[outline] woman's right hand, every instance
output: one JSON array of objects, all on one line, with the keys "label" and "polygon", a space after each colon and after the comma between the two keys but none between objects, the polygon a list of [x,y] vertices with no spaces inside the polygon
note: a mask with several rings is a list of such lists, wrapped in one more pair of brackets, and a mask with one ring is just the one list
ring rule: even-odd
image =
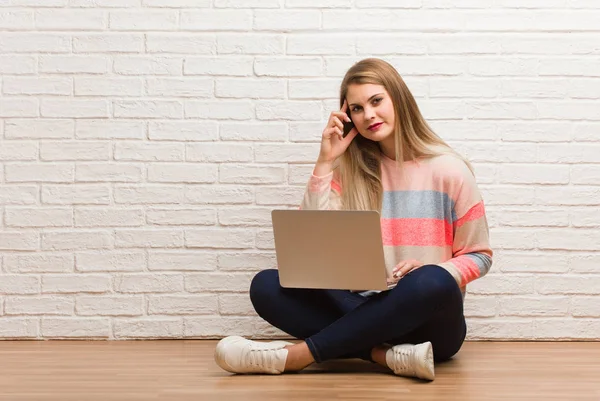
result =
[{"label": "woman's right hand", "polygon": [[346,99],[341,110],[332,112],[330,115],[328,122],[323,132],[319,157],[317,163],[320,164],[327,164],[332,165],[334,161],[344,153],[352,141],[358,133],[358,132],[355,126],[344,139],[343,134],[343,125],[342,120],[349,122],[351,120],[346,113],[348,107]]}]

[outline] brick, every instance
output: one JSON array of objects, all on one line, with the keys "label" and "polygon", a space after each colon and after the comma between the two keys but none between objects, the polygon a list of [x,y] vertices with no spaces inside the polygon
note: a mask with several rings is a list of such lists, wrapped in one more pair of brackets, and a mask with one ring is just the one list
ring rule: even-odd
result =
[{"label": "brick", "polygon": [[125,209],[107,208],[103,207],[99,208],[93,208],[79,207],[75,209],[74,217],[75,227],[121,227],[142,226],[144,223],[144,211],[141,209]]},{"label": "brick", "polygon": [[598,324],[598,319],[556,319],[538,320],[534,321],[534,329],[537,334],[537,339],[544,340],[544,339],[551,340],[576,339],[583,340],[597,340],[600,329],[600,324]]},{"label": "brick", "polygon": [[115,56],[114,59],[113,66],[114,72],[123,75],[133,75],[137,76],[152,75],[181,75],[182,71],[183,57],[144,56]]},{"label": "brick", "polygon": [[539,164],[535,165],[517,164],[505,165],[499,167],[499,178],[501,183],[520,184],[568,184],[570,180],[570,166],[545,165]]},{"label": "brick", "polygon": [[216,221],[216,211],[211,209],[192,209],[194,208],[184,209],[148,209],[146,213],[147,224],[168,226],[171,225],[175,226],[186,225],[192,226],[203,225],[215,225]]},{"label": "brick", "polygon": [[35,99],[10,98],[5,97],[0,100],[0,118],[21,117],[39,117],[39,101]]},{"label": "brick", "polygon": [[138,164],[120,163],[116,164],[98,163],[77,163],[75,173],[75,182],[141,182],[143,174],[143,166]]},{"label": "brick", "polygon": [[110,61],[108,57],[103,56],[73,55],[39,55],[39,72],[54,74],[75,74],[79,73],[92,74],[102,74],[108,71]]},{"label": "brick", "polygon": [[180,33],[172,34],[154,34],[150,33],[146,35],[146,51],[149,53],[161,53],[174,53],[187,55],[192,54],[201,54],[210,55],[216,53],[217,46],[216,35],[207,33],[197,34]]},{"label": "brick", "polygon": [[544,187],[536,188],[535,195],[536,193],[535,200],[536,204],[541,205],[600,205],[600,188],[596,187],[589,187],[581,186],[577,187],[565,186],[559,187]]},{"label": "brick", "polygon": [[200,124],[194,121],[151,121],[149,124],[149,139],[155,141],[167,140],[169,141],[173,140],[182,141],[214,141],[218,139],[219,135],[219,128],[216,122],[207,121]]},{"label": "brick", "polygon": [[223,291],[230,292],[247,292],[250,286],[250,283],[254,275],[253,273],[195,273],[186,275],[185,280],[185,290],[191,292]]},{"label": "brick", "polygon": [[74,167],[71,163],[63,164],[54,164],[26,163],[22,164],[10,164],[5,167],[6,182],[49,182],[53,183],[68,182],[72,182],[74,175]]},{"label": "brick", "polygon": [[241,295],[239,294],[219,294],[218,299],[219,314],[222,316],[230,315],[247,316],[254,316],[256,313],[248,295],[246,294]]},{"label": "brick", "polygon": [[183,164],[155,164],[148,167],[148,182],[171,183],[211,183],[217,181],[217,165],[203,164],[181,163]]},{"label": "brick", "polygon": [[256,317],[204,316],[206,317],[194,317],[184,318],[184,333],[186,337],[199,338],[220,338],[224,335],[240,335],[252,338],[288,338],[288,335],[275,328],[263,320]]},{"label": "brick", "polygon": [[134,96],[142,96],[143,82],[141,79],[133,78],[128,78],[82,77],[74,77],[74,92],[76,96],[117,96],[121,97]]},{"label": "brick", "polygon": [[5,139],[73,139],[75,130],[75,123],[71,120],[51,119],[53,120],[38,119],[34,120],[30,119],[7,119],[5,126]]},{"label": "brick", "polygon": [[480,317],[493,317],[497,315],[498,311],[498,301],[497,297],[488,295],[484,296],[480,296],[469,294],[465,297],[464,304],[464,313],[467,318]]},{"label": "brick", "polygon": [[83,205],[87,204],[94,205],[108,205],[110,202],[110,194],[109,187],[105,185],[83,184],[77,184],[73,185],[42,185],[41,198],[43,204],[62,204]]},{"label": "brick", "polygon": [[219,175],[219,182],[224,183],[255,184],[279,184],[284,182],[285,178],[285,167],[274,165],[260,165],[238,164],[224,164],[220,166]]},{"label": "brick", "polygon": [[34,27],[34,15],[32,11],[26,10],[0,10],[0,28],[4,30],[32,30]]},{"label": "brick", "polygon": [[273,142],[285,141],[288,137],[288,128],[286,123],[282,122],[264,122],[258,123],[246,122],[242,123],[236,122],[224,122],[220,124],[220,139],[227,141],[250,141]]},{"label": "brick", "polygon": [[114,52],[124,52],[139,53],[143,51],[144,45],[144,39],[143,35],[135,34],[124,34],[101,33],[97,34],[77,35],[73,35],[73,50],[75,53]]},{"label": "brick", "polygon": [[151,78],[147,79],[147,86],[146,90],[147,94],[153,97],[157,96],[162,97],[183,97],[208,98],[213,96],[213,78],[186,78]]},{"label": "brick", "polygon": [[123,296],[103,296],[105,295],[93,296],[86,295],[82,296],[77,296],[75,310],[77,315],[82,316],[138,316],[143,314],[144,308],[144,300],[142,296],[133,296],[129,295]]},{"label": "brick", "polygon": [[37,318],[15,318],[11,317],[9,318],[0,318],[0,338],[7,339],[12,339],[37,338],[39,335],[39,323]]},{"label": "brick", "polygon": [[5,255],[4,263],[6,271],[14,273],[69,273],[74,271],[74,258],[72,254],[61,254],[38,253],[31,255]]},{"label": "brick", "polygon": [[50,315],[72,315],[74,308],[74,301],[72,297],[56,296],[30,296],[26,297],[6,297],[5,312],[8,315],[41,315],[45,316]]},{"label": "brick", "polygon": [[40,290],[40,280],[38,276],[24,275],[6,275],[2,274],[0,282],[0,293],[8,295],[15,294],[38,294]]},{"label": "brick", "polygon": [[168,118],[183,118],[183,106],[182,102],[174,100],[116,100],[113,102],[114,112],[114,116],[117,118],[145,118],[149,119]]},{"label": "brick", "polygon": [[321,12],[317,11],[291,10],[282,11],[278,10],[274,11],[270,10],[254,10],[253,30],[258,31],[272,31],[283,32],[313,30],[319,30],[321,27]]},{"label": "brick", "polygon": [[3,32],[0,44],[0,52],[5,53],[34,53],[38,52],[49,53],[67,53],[71,51],[71,37],[65,34],[43,33],[31,32],[23,33]]},{"label": "brick", "polygon": [[110,144],[103,142],[79,141],[46,141],[41,143],[40,152],[40,159],[46,161],[91,161],[108,160],[110,153]]},{"label": "brick", "polygon": [[251,80],[244,78],[221,78],[216,80],[216,89],[215,93],[218,98],[232,98],[271,99],[284,99],[286,90],[285,82],[280,80],[261,79],[259,80]]},{"label": "brick", "polygon": [[253,57],[235,56],[230,56],[210,57],[206,56],[204,57],[186,57],[184,62],[183,71],[185,75],[197,75],[220,76],[251,76],[253,73]]},{"label": "brick", "polygon": [[0,205],[28,205],[37,204],[39,191],[37,186],[29,185],[4,185],[0,187]]},{"label": "brick", "polygon": [[110,334],[110,323],[108,318],[90,318],[86,319],[80,318],[43,318],[41,326],[41,332],[42,336],[49,338],[108,338]]},{"label": "brick", "polygon": [[153,318],[133,319],[115,319],[113,326],[114,336],[117,338],[134,338],[132,339],[143,338],[149,339],[156,338],[158,339],[167,338],[181,339],[184,334],[183,322],[181,318],[163,318],[151,317]]},{"label": "brick", "polygon": [[17,75],[26,74],[31,74],[36,72],[37,66],[37,60],[35,56],[27,55],[18,55],[12,54],[10,55],[0,55],[0,74],[13,74]]},{"label": "brick", "polygon": [[178,29],[178,12],[169,10],[149,11],[138,9],[134,11],[110,11],[110,21],[109,26],[111,30],[124,31],[151,31],[174,30]]},{"label": "brick", "polygon": [[288,186],[284,187],[258,187],[256,190],[256,205],[271,205],[278,206],[282,205],[295,206],[299,206],[305,191],[303,186]]},{"label": "brick", "polygon": [[76,275],[70,274],[65,274],[55,275],[47,274],[42,277],[42,293],[81,293],[85,292],[90,293],[103,293],[111,290],[111,278],[105,275],[83,274]]},{"label": "brick", "polygon": [[118,272],[143,271],[146,266],[146,257],[144,251],[126,250],[128,251],[111,251],[79,252],[75,253],[75,260],[77,272]]},{"label": "brick", "polygon": [[589,296],[585,297],[579,296],[574,296],[571,301],[571,312],[574,317],[600,317],[600,300],[598,296]]},{"label": "brick", "polygon": [[583,276],[571,275],[549,275],[539,276],[536,278],[535,287],[538,294],[571,294],[576,295],[580,294],[589,295],[593,295],[597,294],[597,290],[600,280],[600,275],[587,275]]},{"label": "brick", "polygon": [[79,99],[75,100],[42,100],[41,105],[41,117],[86,118],[102,118],[109,117],[109,104],[107,100],[83,100]]},{"label": "brick", "polygon": [[[321,34],[317,35],[311,34],[297,34],[299,35],[290,36],[287,40],[286,54],[293,55],[352,55],[354,52],[354,40],[348,38],[347,34]],[[327,29],[333,29],[332,23],[329,22],[330,17],[325,15],[323,18],[323,26],[330,25]],[[347,20],[344,27],[348,26]]]},{"label": "brick", "polygon": [[272,252],[263,252],[259,253],[251,252],[228,252],[218,254],[218,262],[219,270],[224,271],[248,270],[253,271],[269,269],[276,267],[276,255]]},{"label": "brick", "polygon": [[294,121],[321,120],[322,108],[320,102],[314,101],[258,101],[256,107],[256,115],[259,120],[289,120]]},{"label": "brick", "polygon": [[22,94],[27,95],[70,95],[73,91],[73,84],[71,78],[61,77],[47,77],[41,78],[19,77],[5,77],[3,80],[3,93],[6,94],[18,95]]},{"label": "brick", "polygon": [[107,22],[105,17],[105,13],[98,9],[92,10],[62,9],[38,9],[35,13],[35,25],[38,30],[57,30],[62,31],[79,30],[92,31],[105,29]]},{"label": "brick", "polygon": [[271,226],[271,208],[243,207],[238,208],[223,208],[219,210],[218,215],[219,224],[223,226]]},{"label": "brick", "polygon": [[185,8],[208,8],[211,4],[211,0],[142,0],[143,5],[148,7],[152,7]]},{"label": "brick", "polygon": [[253,230],[243,229],[219,228],[205,228],[201,229],[185,229],[185,246],[188,248],[225,248],[238,249],[251,248],[254,244],[254,234]]},{"label": "brick", "polygon": [[597,244],[597,238],[600,238],[600,229],[592,230],[560,229],[547,229],[543,235],[538,235],[537,244],[540,249],[574,250],[579,250],[592,251],[596,250]]},{"label": "brick", "polygon": [[178,204],[182,202],[184,198],[184,187],[168,185],[162,185],[146,184],[142,186],[116,186],[114,190],[114,195],[115,203],[120,204],[144,204],[148,203],[157,204]]},{"label": "brick", "polygon": [[538,251],[522,251],[514,252],[502,251],[494,253],[494,260],[492,269],[499,269],[503,272],[514,273],[566,273],[569,269],[569,255],[557,252],[547,251],[542,252]]},{"label": "brick", "polygon": [[263,162],[278,163],[285,162],[294,162],[298,163],[307,162],[314,163],[319,154],[320,144],[314,143],[309,144],[264,144],[266,145],[259,144],[255,145],[255,162]]},{"label": "brick", "polygon": [[141,121],[130,121],[122,120],[118,121],[110,120],[78,120],[76,124],[76,135],[77,139],[141,139],[145,137],[145,124]]},{"label": "brick", "polygon": [[566,146],[563,144],[544,144],[542,143],[538,145],[538,154],[537,161],[543,163],[600,163],[600,145],[590,144],[581,145],[575,144],[569,144]]},{"label": "brick", "polygon": [[337,80],[323,79],[308,79],[293,79],[288,81],[288,93],[289,99],[314,99],[333,98],[339,90],[339,83]]},{"label": "brick", "polygon": [[235,101],[231,100],[223,101],[195,101],[187,100],[185,103],[185,114],[186,118],[195,118],[217,120],[247,120],[255,118],[254,107],[252,103],[248,101]]},{"label": "brick", "polygon": [[257,230],[255,241],[257,249],[266,250],[274,250],[275,248],[273,234],[273,230]]},{"label": "brick", "polygon": [[69,208],[35,208],[35,209],[19,207],[7,207],[5,211],[5,225],[8,227],[71,227],[73,222],[73,211]]},{"label": "brick", "polygon": [[0,161],[33,161],[37,159],[38,151],[36,143],[31,141],[7,141],[2,144],[2,148],[0,148]]},{"label": "brick", "polygon": [[257,76],[286,77],[320,77],[323,73],[323,64],[320,58],[312,57],[271,57],[257,56],[254,62],[254,71]]},{"label": "brick", "polygon": [[69,250],[92,249],[107,249],[112,248],[114,242],[112,233],[105,231],[81,231],[58,232],[43,232],[41,235],[41,246],[42,250]]},{"label": "brick", "polygon": [[469,333],[467,337],[468,340],[476,340],[481,339],[492,340],[531,339],[535,338],[538,332],[534,330],[533,321],[531,318],[514,319],[500,319],[478,318],[472,318],[468,320]]},{"label": "brick", "polygon": [[148,305],[148,315],[209,315],[218,312],[218,302],[216,297],[210,294],[205,295],[166,296],[166,295],[149,296]]},{"label": "brick", "polygon": [[117,229],[115,232],[115,246],[119,248],[178,248],[184,246],[184,236],[182,230],[170,229],[149,229],[131,230]]},{"label": "brick", "polygon": [[502,295],[511,294],[518,295],[520,294],[525,295],[534,294],[534,289],[535,277],[530,275],[489,275],[483,279],[475,281],[469,284],[469,291],[474,294],[483,295]]},{"label": "brick", "polygon": [[217,41],[217,54],[232,54],[255,55],[280,55],[284,53],[284,39],[281,35],[273,34],[219,34]]},{"label": "brick", "polygon": [[249,187],[233,185],[190,185],[186,187],[185,193],[186,201],[193,204],[247,204],[252,203],[254,196],[254,192],[253,187]]},{"label": "brick", "polygon": [[170,144],[151,143],[145,142],[120,142],[115,145],[115,149],[114,156],[115,160],[134,161],[145,161],[149,162],[158,161],[183,161],[185,149],[183,144],[176,143]]},{"label": "brick", "polygon": [[186,160],[188,161],[208,163],[227,162],[248,162],[253,160],[253,155],[254,153],[251,144],[224,143],[210,143],[188,144],[186,146]]},{"label": "brick", "polygon": [[280,0],[215,0],[214,5],[215,8],[264,8],[280,8]]},{"label": "brick", "polygon": [[566,316],[569,311],[569,306],[570,302],[569,297],[542,297],[538,296],[534,297],[502,297],[500,301],[500,316]]},{"label": "brick", "polygon": [[158,274],[124,274],[115,278],[115,291],[122,293],[162,293],[181,292],[184,288],[183,276],[176,274]]},{"label": "brick", "polygon": [[181,17],[180,26],[182,30],[205,31],[248,31],[252,29],[252,12],[249,10],[204,10],[200,11],[181,11]]},{"label": "brick", "polygon": [[148,269],[151,271],[208,271],[217,269],[217,255],[211,251],[185,251],[169,252],[149,251]]},{"label": "brick", "polygon": [[502,141],[527,142],[561,142],[570,141],[573,136],[571,125],[569,123],[557,122],[504,122],[498,125],[499,134]]}]

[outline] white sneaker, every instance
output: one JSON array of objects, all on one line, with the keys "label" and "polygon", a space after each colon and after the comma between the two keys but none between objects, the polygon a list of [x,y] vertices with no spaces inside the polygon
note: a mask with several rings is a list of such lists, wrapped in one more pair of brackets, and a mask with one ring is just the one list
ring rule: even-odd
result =
[{"label": "white sneaker", "polygon": [[410,344],[402,344],[394,346],[386,352],[386,363],[397,375],[415,377],[428,380],[434,380],[435,376],[434,371],[433,351],[431,342],[414,345]]},{"label": "white sneaker", "polygon": [[285,364],[288,352],[284,347],[293,343],[283,341],[261,342],[252,341],[238,336],[230,336],[223,339],[217,344],[215,352],[215,360],[218,366],[227,371],[234,373],[257,373],[280,374],[284,371]]}]

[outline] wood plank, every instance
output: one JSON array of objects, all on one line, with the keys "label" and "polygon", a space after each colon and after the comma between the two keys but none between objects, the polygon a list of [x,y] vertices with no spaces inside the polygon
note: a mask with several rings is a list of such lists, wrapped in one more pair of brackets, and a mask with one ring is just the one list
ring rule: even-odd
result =
[{"label": "wood plank", "polygon": [[216,341],[196,340],[164,340],[160,341],[0,341],[0,400],[14,401],[177,400],[280,400],[285,398],[293,400],[370,399],[393,400],[521,400],[575,400],[600,401],[600,342],[467,342],[453,360],[436,366],[436,380],[430,383],[395,376],[382,367],[357,360],[335,361],[314,365],[303,372],[276,376],[248,375],[232,375],[219,369],[214,362],[213,354]]}]

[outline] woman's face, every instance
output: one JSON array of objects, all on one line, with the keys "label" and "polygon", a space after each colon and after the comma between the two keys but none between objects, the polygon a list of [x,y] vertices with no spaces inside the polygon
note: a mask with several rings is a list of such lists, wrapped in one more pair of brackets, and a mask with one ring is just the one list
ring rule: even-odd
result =
[{"label": "woman's face", "polygon": [[395,120],[394,109],[392,101],[389,95],[383,86],[372,84],[352,84],[348,86],[346,98],[347,100],[351,118],[359,133],[366,138],[378,142],[393,139],[394,126]]}]

